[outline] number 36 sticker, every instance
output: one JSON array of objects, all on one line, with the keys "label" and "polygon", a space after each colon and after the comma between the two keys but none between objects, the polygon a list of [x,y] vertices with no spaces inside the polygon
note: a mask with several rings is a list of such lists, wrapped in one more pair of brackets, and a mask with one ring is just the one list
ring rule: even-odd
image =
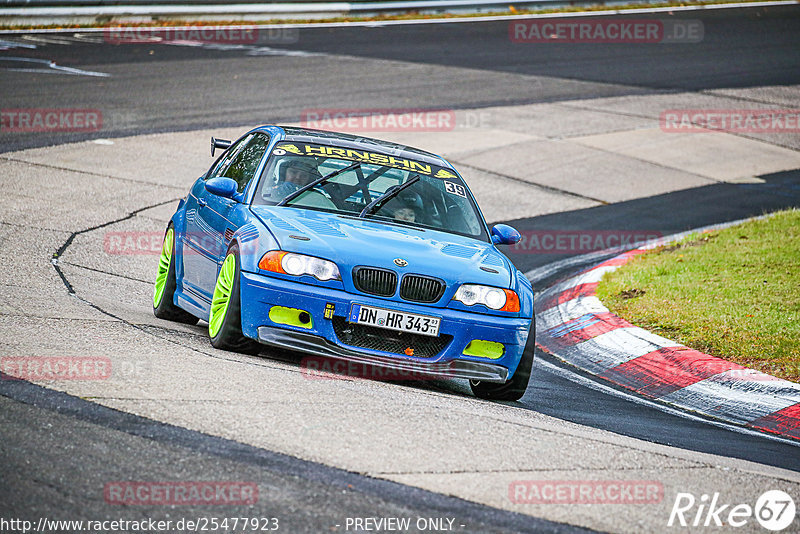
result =
[{"label": "number 36 sticker", "polygon": [[461,185],[453,182],[448,181],[444,181],[445,188],[448,193],[455,194],[462,197],[467,198],[465,187]]}]

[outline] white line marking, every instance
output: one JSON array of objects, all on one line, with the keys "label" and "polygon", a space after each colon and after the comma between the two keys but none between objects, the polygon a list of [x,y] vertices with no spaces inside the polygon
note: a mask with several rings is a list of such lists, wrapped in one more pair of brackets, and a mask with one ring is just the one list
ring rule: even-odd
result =
[{"label": "white line marking", "polygon": [[535,268],[524,273],[524,274],[531,282],[535,284],[561,271],[574,266],[588,264],[595,262],[600,263],[600,260],[618,255],[630,250],[635,249],[646,243],[644,242],[637,242],[623,247],[617,247],[570,257],[550,263],[540,267]]},{"label": "white line marking", "polygon": [[212,50],[231,51],[245,51],[247,56],[280,56],[303,57],[324,56],[328,54],[311,52],[301,50],[274,48],[266,46],[261,46],[242,44],[212,43],[206,43],[198,41],[178,40],[164,40],[157,38],[158,44],[166,45],[196,47]]},{"label": "white line marking", "polygon": [[730,420],[747,423],[794,405],[800,402],[800,385],[763,374],[751,369],[722,372],[677,390],[660,398],[661,401],[678,406],[687,406],[693,410]]},{"label": "white line marking", "polygon": [[90,71],[71,67],[61,66],[57,65],[55,62],[51,62],[50,67],[52,69],[69,74],[96,77],[110,77],[111,74],[94,71]]},{"label": "white line marking", "polygon": [[570,352],[569,359],[570,363],[593,374],[599,374],[661,348],[665,345],[675,347],[679,345],[638,327],[624,327],[607,332],[572,347],[573,350],[563,349],[565,353]]},{"label": "white line marking", "polygon": [[0,40],[0,50],[7,50],[16,48],[35,49],[38,47],[33,44],[21,43],[16,41]]},{"label": "white line marking", "polygon": [[536,314],[537,322],[545,324],[547,329],[559,326],[589,313],[608,313],[609,311],[596,296],[586,296],[572,299],[561,304],[540,312]]},{"label": "white line marking", "polygon": [[38,65],[45,65],[47,68],[25,67],[6,67],[5,70],[21,72],[29,72],[53,74],[57,74],[80,75],[96,77],[110,77],[110,74],[100,72],[84,70],[76,68],[61,66],[50,60],[32,58],[16,57],[4,57],[0,56],[0,63],[9,61],[16,63],[32,63]]},{"label": "white line marking", "polygon": [[582,284],[598,283],[606,273],[616,271],[619,266],[605,266],[603,267],[595,267],[583,273],[573,277],[547,289],[541,296],[551,295],[555,296],[567,290]]},{"label": "white line marking", "polygon": [[64,38],[43,36],[37,35],[33,35],[23,35],[22,39],[39,43],[47,45],[49,44],[62,45],[70,45],[75,42]]},{"label": "white line marking", "polygon": [[97,44],[101,44],[106,42],[106,38],[98,35],[93,35],[79,32],[72,35],[71,38],[78,42],[85,42]]},{"label": "white line marking", "polygon": [[780,437],[776,435],[750,429],[746,427],[731,424],[695,415],[680,409],[676,409],[666,405],[629,394],[570,371],[540,358],[536,358],[534,362],[548,369],[551,373],[583,386],[638,404],[653,408],[668,414],[714,426],[746,435],[755,436],[790,445],[800,447],[800,442]]}]

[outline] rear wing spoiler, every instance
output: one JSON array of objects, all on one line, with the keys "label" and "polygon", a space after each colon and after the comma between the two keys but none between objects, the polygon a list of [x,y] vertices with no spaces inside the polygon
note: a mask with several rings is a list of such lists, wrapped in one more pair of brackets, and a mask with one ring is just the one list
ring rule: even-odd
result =
[{"label": "rear wing spoiler", "polygon": [[218,139],[212,136],[211,139],[211,156],[213,157],[215,154],[215,150],[218,148],[223,150],[227,149],[231,146],[232,142],[231,140]]}]

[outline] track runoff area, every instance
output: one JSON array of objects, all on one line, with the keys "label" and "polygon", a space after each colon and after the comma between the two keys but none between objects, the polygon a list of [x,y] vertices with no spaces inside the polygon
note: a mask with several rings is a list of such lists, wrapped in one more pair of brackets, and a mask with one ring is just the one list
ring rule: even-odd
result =
[{"label": "track runoff area", "polygon": [[[43,216],[31,221],[25,234],[6,234],[18,249],[47,251],[29,260],[29,279],[8,287],[25,309],[9,311],[6,328],[18,355],[108,357],[116,372],[102,380],[41,382],[46,388],[2,380],[7,450],[9,489],[2,500],[14,514],[36,526],[45,516],[29,503],[47,503],[47,518],[95,520],[129,513],[167,520],[164,506],[177,506],[183,520],[220,517],[222,509],[269,518],[275,516],[286,531],[347,530],[398,527],[389,518],[409,518],[417,529],[541,531],[584,527],[613,532],[662,531],[668,522],[701,528],[720,519],[730,529],[742,519],[727,512],[744,504],[758,511],[777,502],[770,490],[797,496],[796,447],[657,410],[542,354],[529,393],[517,406],[475,402],[458,384],[389,384],[365,380],[310,381],[286,354],[267,353],[255,358],[210,349],[202,328],[177,327],[153,319],[148,308],[156,255],[107,247],[114,232],[161,233],[167,217],[192,178],[205,170],[208,136],[232,138],[244,132],[242,119],[234,128],[125,137],[128,125],[100,100],[105,129],[88,142],[4,154],[5,175],[25,178],[24,184],[60,184]],[[581,85],[583,97],[555,102],[461,108],[451,105],[457,126],[450,131],[374,132],[375,136],[410,143],[445,155],[463,172],[490,222],[510,221],[527,236],[572,222],[601,219],[612,228],[626,220],[638,223],[630,232],[654,229],[663,234],[795,204],[791,171],[799,167],[795,149],[770,139],[775,133],[670,137],[659,122],[662,111],[691,106],[730,109],[752,95],[710,90],[699,103],[691,94],[590,95],[603,90],[598,83]],[[266,61],[280,73],[326,65],[375,73],[430,68],[399,60],[319,51],[312,35]],[[177,504],[153,499],[161,487],[199,482],[240,483],[225,494],[229,508],[210,508],[208,502]],[[162,67],[160,63],[68,62],[60,62],[113,86],[119,79],[128,85]],[[522,84],[512,76],[503,80],[512,91],[569,91],[570,80],[527,76]],[[526,272],[566,258],[563,254],[532,253],[529,249],[510,254]],[[264,56],[245,56],[254,49],[205,50],[209,63],[265,61]],[[71,443],[77,453],[60,462],[29,466],[18,454],[44,458],[65,443]],[[189,75],[178,57],[189,46],[169,45],[162,65],[179,77]],[[596,181],[580,168],[558,165],[567,152],[585,158],[593,169],[610,169]],[[594,496],[630,495],[641,502],[579,504],[589,491]],[[117,498],[147,482],[155,491],[138,490],[146,502],[120,505]],[[59,250],[58,268],[75,294],[67,295],[50,259]],[[7,71],[19,87],[38,73]],[[414,445],[420,443],[449,455],[421,455]],[[685,206],[678,217],[649,206]],[[450,65],[453,75],[483,77],[458,65]],[[58,56],[71,46],[50,44],[43,50]],[[374,93],[374,109],[395,108]],[[322,495],[330,505],[309,498],[305,508],[299,495]],[[762,528],[757,515],[750,515],[745,528]],[[79,321],[93,343],[73,332]],[[464,428],[485,429],[455,441]],[[751,162],[744,173],[732,153]],[[714,38],[706,22],[701,45]],[[47,498],[50,487],[59,488],[62,498]],[[353,89],[330,82],[334,94]],[[623,179],[658,174],[659,180]],[[27,202],[21,194],[6,201]],[[463,96],[450,88],[451,100]]]}]

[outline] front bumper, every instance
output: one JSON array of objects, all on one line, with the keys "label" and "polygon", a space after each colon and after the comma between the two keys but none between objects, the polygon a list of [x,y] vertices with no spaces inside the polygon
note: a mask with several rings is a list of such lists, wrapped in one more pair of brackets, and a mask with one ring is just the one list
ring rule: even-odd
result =
[{"label": "front bumper", "polygon": [[437,376],[453,378],[461,378],[503,383],[508,379],[508,369],[498,365],[472,361],[454,360],[447,362],[421,362],[397,357],[393,358],[370,355],[365,351],[359,351],[334,344],[321,336],[274,327],[260,326],[258,330],[258,341],[269,346],[283,349],[292,350],[364,364],[378,366],[392,370],[416,375]]},{"label": "front bumper", "polygon": [[[475,379],[490,382],[505,382],[517,369],[528,335],[530,320],[525,318],[495,316],[379,298],[363,294],[352,294],[339,289],[309,284],[243,271],[240,275],[242,330],[245,335],[266,345],[422,375]],[[323,318],[326,305],[334,305],[334,316],[347,317],[352,303],[395,309],[406,312],[441,317],[440,336],[449,335],[453,339],[436,356],[423,358],[347,345],[337,336],[332,320]],[[312,316],[312,323],[305,327],[276,323],[269,318],[269,311],[275,305],[307,311]],[[503,343],[506,352],[499,358],[493,359],[461,354],[472,339]]]}]

